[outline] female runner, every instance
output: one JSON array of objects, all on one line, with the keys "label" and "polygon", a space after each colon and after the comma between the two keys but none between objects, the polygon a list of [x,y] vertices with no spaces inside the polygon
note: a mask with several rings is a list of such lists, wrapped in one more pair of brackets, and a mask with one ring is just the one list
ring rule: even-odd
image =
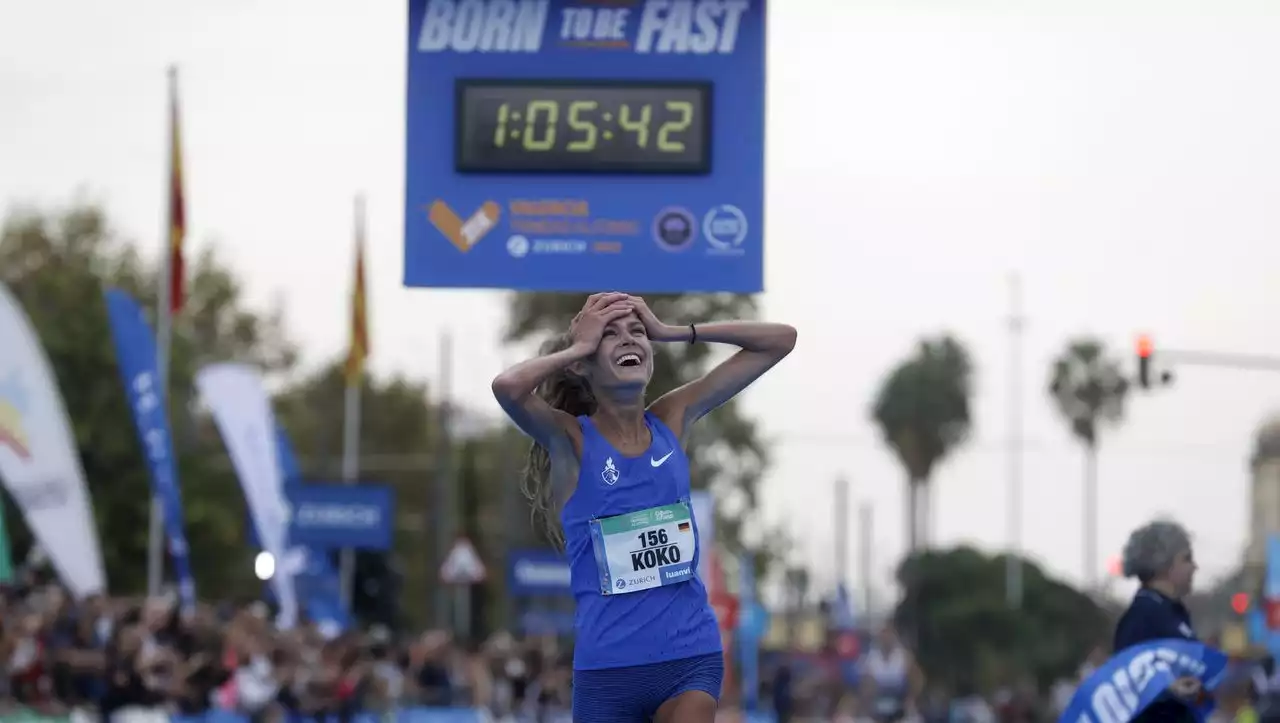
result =
[{"label": "female runner", "polygon": [[[491,386],[496,398],[511,419],[534,440],[524,490],[551,539],[564,548],[571,565],[571,587],[576,600],[573,707],[575,723],[713,723],[723,675],[723,655],[717,623],[696,570],[700,552],[696,521],[691,515],[689,464],[682,447],[694,422],[731,399],[789,354],[795,344],[797,330],[787,325],[751,322],[724,322],[675,328],[659,321],[641,298],[621,293],[601,293],[590,296],[566,335],[549,345],[540,356],[500,373]],[[651,342],[700,342],[732,343],[741,349],[706,375],[645,405],[646,390],[653,371]],[[559,525],[550,517],[559,508]]]}]

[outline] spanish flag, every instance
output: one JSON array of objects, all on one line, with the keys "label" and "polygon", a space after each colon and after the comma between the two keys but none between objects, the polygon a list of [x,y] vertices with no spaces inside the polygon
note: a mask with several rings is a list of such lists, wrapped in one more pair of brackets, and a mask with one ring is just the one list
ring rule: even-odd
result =
[{"label": "spanish flag", "polygon": [[352,289],[350,343],[345,367],[346,385],[352,387],[359,385],[363,374],[364,364],[369,353],[365,269],[365,257],[364,198],[358,198],[356,208],[356,243],[355,276]]},{"label": "spanish flag", "polygon": [[169,302],[171,315],[180,312],[183,306],[185,293],[185,277],[184,246],[186,231],[185,204],[178,93],[177,71],[171,67],[169,71],[170,97],[170,167],[168,219],[169,231],[168,267],[169,271]]}]

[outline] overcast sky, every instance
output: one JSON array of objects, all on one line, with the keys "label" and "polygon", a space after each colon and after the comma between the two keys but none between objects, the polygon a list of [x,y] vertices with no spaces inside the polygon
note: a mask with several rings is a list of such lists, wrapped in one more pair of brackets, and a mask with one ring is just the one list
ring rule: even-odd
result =
[{"label": "overcast sky", "polygon": [[[952,331],[969,345],[979,366],[975,437],[935,473],[936,541],[1005,545],[1009,381],[1008,275],[1019,272],[1025,288],[1025,545],[1057,574],[1081,578],[1081,455],[1044,394],[1049,363],[1073,334],[1097,334],[1131,367],[1134,333],[1148,329],[1160,346],[1280,355],[1276,310],[1280,308],[1280,11],[1247,2],[788,0],[770,10],[766,315],[801,329],[797,352],[748,393],[746,405],[777,445],[765,496],[768,518],[788,521],[810,560],[832,560],[831,480],[848,475],[856,497],[875,506],[874,561],[881,584],[902,549],[902,472],[867,417],[881,378],[921,334]],[[455,393],[469,405],[497,414],[487,383],[517,351],[500,349],[504,294],[401,288],[405,2],[343,0],[115,0],[0,0],[0,211],[18,203],[65,204],[79,191],[104,204],[121,233],[159,249],[165,170],[165,66],[181,65],[190,226],[195,247],[217,245],[262,308],[281,299],[309,368],[331,359],[346,347],[352,196],[369,194],[374,371],[437,378],[437,337],[455,331]],[[1195,530],[1200,561],[1211,577],[1237,563],[1246,537],[1248,461],[1256,426],[1280,406],[1280,375],[1185,368],[1174,389],[1133,399],[1124,427],[1104,434],[1100,466],[1102,551],[1117,552],[1129,530],[1157,514],[1171,514]]]}]

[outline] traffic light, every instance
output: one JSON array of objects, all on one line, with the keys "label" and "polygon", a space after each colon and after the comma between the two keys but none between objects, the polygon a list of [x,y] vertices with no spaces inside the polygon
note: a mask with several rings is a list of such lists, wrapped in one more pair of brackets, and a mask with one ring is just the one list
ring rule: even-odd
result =
[{"label": "traffic light", "polygon": [[1233,611],[1238,615],[1243,615],[1248,611],[1250,603],[1249,597],[1247,593],[1239,592],[1233,595],[1231,599],[1231,606]]},{"label": "traffic light", "polygon": [[1151,358],[1153,350],[1153,345],[1151,339],[1148,335],[1143,334],[1138,337],[1137,342],[1138,370],[1138,381],[1140,386],[1144,389],[1150,389],[1151,363]]},{"label": "traffic light", "polygon": [[1138,385],[1144,389],[1150,389],[1153,383],[1163,386],[1171,384],[1173,380],[1173,374],[1167,370],[1154,372],[1152,368],[1154,349],[1154,345],[1150,336],[1146,334],[1138,335],[1136,349],[1138,360]]}]

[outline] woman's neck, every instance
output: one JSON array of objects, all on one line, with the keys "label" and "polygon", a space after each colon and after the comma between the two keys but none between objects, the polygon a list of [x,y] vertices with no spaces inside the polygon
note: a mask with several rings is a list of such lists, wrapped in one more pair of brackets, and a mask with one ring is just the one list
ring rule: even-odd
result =
[{"label": "woman's neck", "polygon": [[593,416],[593,420],[598,428],[618,442],[629,445],[647,443],[648,432],[644,417],[644,408],[641,402],[600,404]]},{"label": "woman's neck", "polygon": [[1147,587],[1160,593],[1174,600],[1180,600],[1181,598],[1174,586],[1168,580],[1157,580],[1149,582]]}]

